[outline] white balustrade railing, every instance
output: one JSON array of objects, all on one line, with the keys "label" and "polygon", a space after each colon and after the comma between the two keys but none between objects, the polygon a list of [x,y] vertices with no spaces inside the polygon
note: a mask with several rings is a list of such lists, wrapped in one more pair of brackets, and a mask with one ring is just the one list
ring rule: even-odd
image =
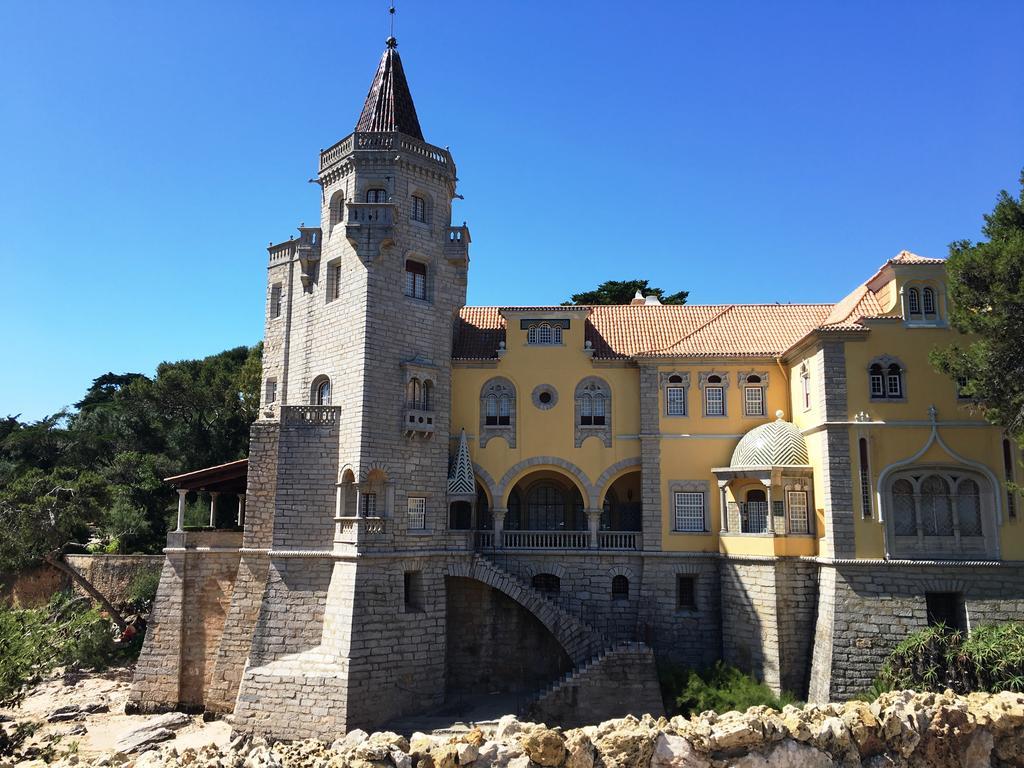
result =
[{"label": "white balustrade railing", "polygon": [[633,550],[639,549],[640,532],[632,531],[600,531],[598,535],[599,537],[599,548],[604,549]]},{"label": "white balustrade railing", "polygon": [[475,531],[475,538],[476,546],[480,548],[493,548],[494,544],[494,531]]},{"label": "white balustrade railing", "polygon": [[346,137],[331,147],[321,152],[319,166],[321,171],[343,158],[355,150],[380,150],[389,151],[397,149],[422,157],[445,167],[452,165],[451,155],[448,151],[405,135],[389,132],[356,132]]},{"label": "white balustrade railing", "polygon": [[512,531],[505,530],[502,534],[502,547],[509,549],[585,549],[589,547],[590,533],[585,531]]}]

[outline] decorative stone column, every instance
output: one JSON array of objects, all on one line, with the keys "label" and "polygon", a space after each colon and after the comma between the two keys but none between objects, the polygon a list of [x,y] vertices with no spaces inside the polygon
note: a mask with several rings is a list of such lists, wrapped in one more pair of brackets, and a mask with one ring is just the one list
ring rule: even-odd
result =
[{"label": "decorative stone column", "polygon": [[183,527],[186,503],[187,489],[178,489],[178,493],[177,522],[176,532],[183,532]]},{"label": "decorative stone column", "polygon": [[220,494],[218,491],[210,491],[210,512],[209,525],[211,528],[215,528],[215,520],[217,504],[217,500]]},{"label": "decorative stone column", "polygon": [[724,532],[729,532],[729,514],[727,498],[727,491],[728,481],[718,481],[720,496],[720,529]]},{"label": "decorative stone column", "polygon": [[600,525],[601,509],[588,509],[586,512],[590,537],[590,549],[599,549],[599,531]]},{"label": "decorative stone column", "polygon": [[494,547],[499,548],[503,547],[503,539],[502,535],[505,517],[507,513],[507,509],[498,509],[496,508],[492,510],[494,533]]}]

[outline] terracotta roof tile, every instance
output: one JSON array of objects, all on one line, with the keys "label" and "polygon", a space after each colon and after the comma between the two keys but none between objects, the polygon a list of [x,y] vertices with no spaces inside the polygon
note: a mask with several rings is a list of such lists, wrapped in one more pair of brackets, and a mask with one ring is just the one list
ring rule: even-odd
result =
[{"label": "terracotta roof tile", "polygon": [[[585,328],[586,339],[590,341],[597,359],[692,356],[718,357],[769,356],[779,355],[821,324],[833,309],[832,304],[772,304],[768,305],[629,305],[593,306]],[[468,360],[496,359],[499,343],[505,339],[505,324],[498,307],[466,307],[461,310],[456,329],[453,358]],[[519,307],[517,311],[548,311],[542,307]]]},{"label": "terracotta roof tile", "polygon": [[359,132],[399,132],[420,140],[424,139],[402,63],[392,38],[388,38],[388,46],[383,54],[360,115],[355,130]]},{"label": "terracotta roof tile", "polygon": [[946,260],[942,258],[933,258],[923,257],[906,250],[902,250],[894,257],[887,262],[891,264],[940,264],[945,262]]}]

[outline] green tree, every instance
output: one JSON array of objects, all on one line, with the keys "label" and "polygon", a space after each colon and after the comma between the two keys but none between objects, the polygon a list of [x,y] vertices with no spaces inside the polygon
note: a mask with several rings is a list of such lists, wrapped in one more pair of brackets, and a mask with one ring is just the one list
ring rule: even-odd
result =
[{"label": "green tree", "polygon": [[931,359],[937,368],[959,382],[964,394],[974,399],[981,411],[990,422],[1001,425],[1024,445],[1024,175],[1020,177],[1021,193],[1016,199],[1004,190],[999,193],[993,212],[984,215],[983,234],[988,240],[974,243],[965,239],[951,244],[947,266],[952,304],[949,315],[952,326],[971,337],[932,352]]},{"label": "green tree", "polygon": [[612,280],[603,282],[594,290],[573,294],[570,301],[563,302],[562,306],[583,305],[618,305],[629,304],[639,290],[643,296],[656,295],[662,304],[670,304],[681,305],[686,303],[688,291],[680,291],[676,293],[666,295],[663,289],[649,287],[647,280],[639,280],[617,281]]}]

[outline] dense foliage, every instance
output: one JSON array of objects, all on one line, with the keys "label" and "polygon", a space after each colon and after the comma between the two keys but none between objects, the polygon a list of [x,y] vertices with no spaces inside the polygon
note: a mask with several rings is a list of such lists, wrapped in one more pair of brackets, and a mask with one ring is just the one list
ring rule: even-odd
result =
[{"label": "dense foliage", "polygon": [[115,643],[115,629],[110,620],[94,608],[90,608],[88,600],[59,592],[46,607],[35,609],[13,609],[0,606],[0,706],[10,706],[18,703],[23,697],[27,688],[37,682],[56,666],[69,665],[85,668],[103,668],[115,662],[128,660],[137,655],[141,636],[135,642]]},{"label": "dense foliage", "polygon": [[873,692],[909,689],[935,691],[950,689],[962,695],[974,691],[998,692],[1003,690],[1024,691],[1024,622],[1011,622],[1003,624],[979,626],[968,633],[947,629],[940,625],[923,629],[908,636],[889,655],[873,688]]},{"label": "dense foliage", "polygon": [[594,290],[573,294],[570,301],[563,302],[563,306],[582,305],[616,305],[629,304],[638,290],[643,296],[656,295],[662,304],[685,304],[688,295],[688,291],[682,291],[672,294],[666,295],[663,289],[649,287],[647,280],[613,281],[605,281]]},{"label": "dense foliage", "polygon": [[777,697],[764,683],[721,661],[717,661],[713,666],[699,671],[684,668],[663,662],[659,664],[659,674],[663,699],[670,715],[680,714],[686,716],[711,710],[720,713],[736,710],[743,711],[752,706],[766,706],[778,709],[795,701],[793,696],[785,692]]},{"label": "dense foliage", "polygon": [[977,402],[980,409],[992,423],[1001,424],[1024,445],[1024,173],[1021,174],[1021,193],[1017,199],[1002,190],[992,213],[984,215],[985,224],[981,231],[988,241],[975,243],[965,240],[951,244],[948,263],[949,284],[952,303],[950,314],[951,323],[958,330],[972,335],[969,343],[952,345],[932,353],[933,363],[942,371],[963,382],[961,389]]},{"label": "dense foliage", "polygon": [[0,541],[0,573],[16,571],[39,561],[43,555],[69,543],[97,539],[103,551],[154,551],[160,548],[174,505],[174,493],[161,479],[172,474],[241,458],[247,453],[249,428],[258,408],[262,345],[251,348],[239,347],[202,359],[160,364],[153,378],[135,373],[99,375],[75,407],[29,424],[12,416],[0,421]]}]

